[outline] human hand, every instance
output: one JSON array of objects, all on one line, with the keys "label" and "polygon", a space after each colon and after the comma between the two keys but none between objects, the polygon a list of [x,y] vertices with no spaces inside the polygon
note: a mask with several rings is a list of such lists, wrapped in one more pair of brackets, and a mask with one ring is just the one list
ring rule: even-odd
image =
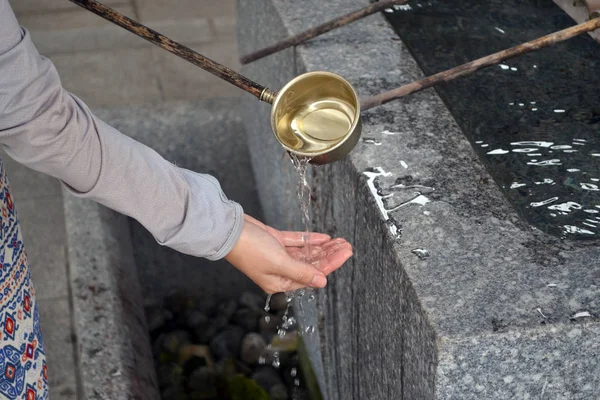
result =
[{"label": "human hand", "polygon": [[240,237],[234,248],[225,258],[239,270],[250,278],[267,293],[289,292],[305,287],[321,288],[326,286],[327,280],[326,276],[341,267],[346,260],[352,256],[352,247],[345,239],[331,239],[328,235],[317,233],[310,233],[308,260],[306,260],[306,250],[302,238],[303,232],[296,232],[280,231],[266,225],[245,214],[244,219],[244,226]]}]

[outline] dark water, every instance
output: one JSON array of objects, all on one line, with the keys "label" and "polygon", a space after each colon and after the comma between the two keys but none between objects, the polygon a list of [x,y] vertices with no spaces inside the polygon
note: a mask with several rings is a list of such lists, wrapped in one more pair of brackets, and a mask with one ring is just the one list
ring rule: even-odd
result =
[{"label": "dark water", "polygon": [[[570,40],[480,71],[469,76],[435,88],[507,197],[523,218],[539,229],[557,236],[576,239],[596,239],[600,237],[600,45],[586,34]],[[470,0],[410,1],[409,5],[384,13],[427,75],[432,74],[573,25],[574,21],[551,1],[515,0],[492,1]]]}]

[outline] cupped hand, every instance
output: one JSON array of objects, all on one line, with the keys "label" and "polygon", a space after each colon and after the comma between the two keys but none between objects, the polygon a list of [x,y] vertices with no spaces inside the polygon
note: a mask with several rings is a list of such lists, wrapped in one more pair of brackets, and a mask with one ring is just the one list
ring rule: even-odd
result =
[{"label": "cupped hand", "polygon": [[309,239],[309,252],[304,247],[303,232],[280,231],[266,225],[245,214],[244,224],[240,238],[232,250],[225,258],[239,270],[251,279],[267,293],[287,292],[306,287],[321,288],[327,285],[327,276],[342,266],[346,260],[352,256],[352,247],[345,239],[332,239],[327,235],[319,233],[311,233]]}]

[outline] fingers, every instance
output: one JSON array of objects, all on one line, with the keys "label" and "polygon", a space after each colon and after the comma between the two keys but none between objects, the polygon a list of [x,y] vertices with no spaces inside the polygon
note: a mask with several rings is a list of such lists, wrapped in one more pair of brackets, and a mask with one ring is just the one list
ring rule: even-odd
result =
[{"label": "fingers", "polygon": [[[283,245],[291,247],[298,246],[302,246],[305,244],[303,240],[303,235],[306,233],[302,232],[282,231],[280,232],[281,236]],[[316,233],[311,232],[309,235],[309,239],[308,243],[311,245],[318,245],[326,242],[331,239],[329,235],[324,234],[320,233]]]},{"label": "fingers", "polygon": [[311,287],[320,288],[324,287],[326,285],[327,281],[324,273],[315,267],[307,263],[295,259],[288,255],[276,273],[284,279],[288,279],[296,283]]},{"label": "fingers", "polygon": [[353,254],[351,245],[347,243],[343,243],[331,247],[325,250],[312,260],[311,264],[315,266],[327,276],[342,266]]}]

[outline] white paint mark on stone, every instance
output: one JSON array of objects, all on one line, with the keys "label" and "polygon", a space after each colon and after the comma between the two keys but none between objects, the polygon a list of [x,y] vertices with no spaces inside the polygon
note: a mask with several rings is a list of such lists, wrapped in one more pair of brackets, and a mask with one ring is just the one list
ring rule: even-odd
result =
[{"label": "white paint mark on stone", "polygon": [[574,314],[571,318],[572,319],[576,319],[580,318],[591,317],[591,314],[587,311],[582,311]]},{"label": "white paint mark on stone", "polygon": [[499,32],[503,34],[505,34],[505,31],[498,27],[495,27],[495,29]]},{"label": "white paint mark on stone", "polygon": [[[504,64],[499,64],[500,68],[503,70],[508,70],[510,67],[508,65]],[[511,104],[512,106],[512,103]]]},{"label": "white paint mark on stone", "polygon": [[547,287],[557,287],[557,284],[553,283],[549,283],[548,282]]},{"label": "white paint mark on stone", "polygon": [[510,187],[510,189],[513,189],[525,186],[527,185],[525,183],[521,183],[513,182]]},{"label": "white paint mark on stone", "polygon": [[408,166],[406,162],[402,160],[400,161],[400,165],[406,169],[408,168]]},{"label": "white paint mark on stone", "polygon": [[538,307],[537,310],[544,319],[547,319],[547,316],[544,315],[541,309],[541,308]]}]

